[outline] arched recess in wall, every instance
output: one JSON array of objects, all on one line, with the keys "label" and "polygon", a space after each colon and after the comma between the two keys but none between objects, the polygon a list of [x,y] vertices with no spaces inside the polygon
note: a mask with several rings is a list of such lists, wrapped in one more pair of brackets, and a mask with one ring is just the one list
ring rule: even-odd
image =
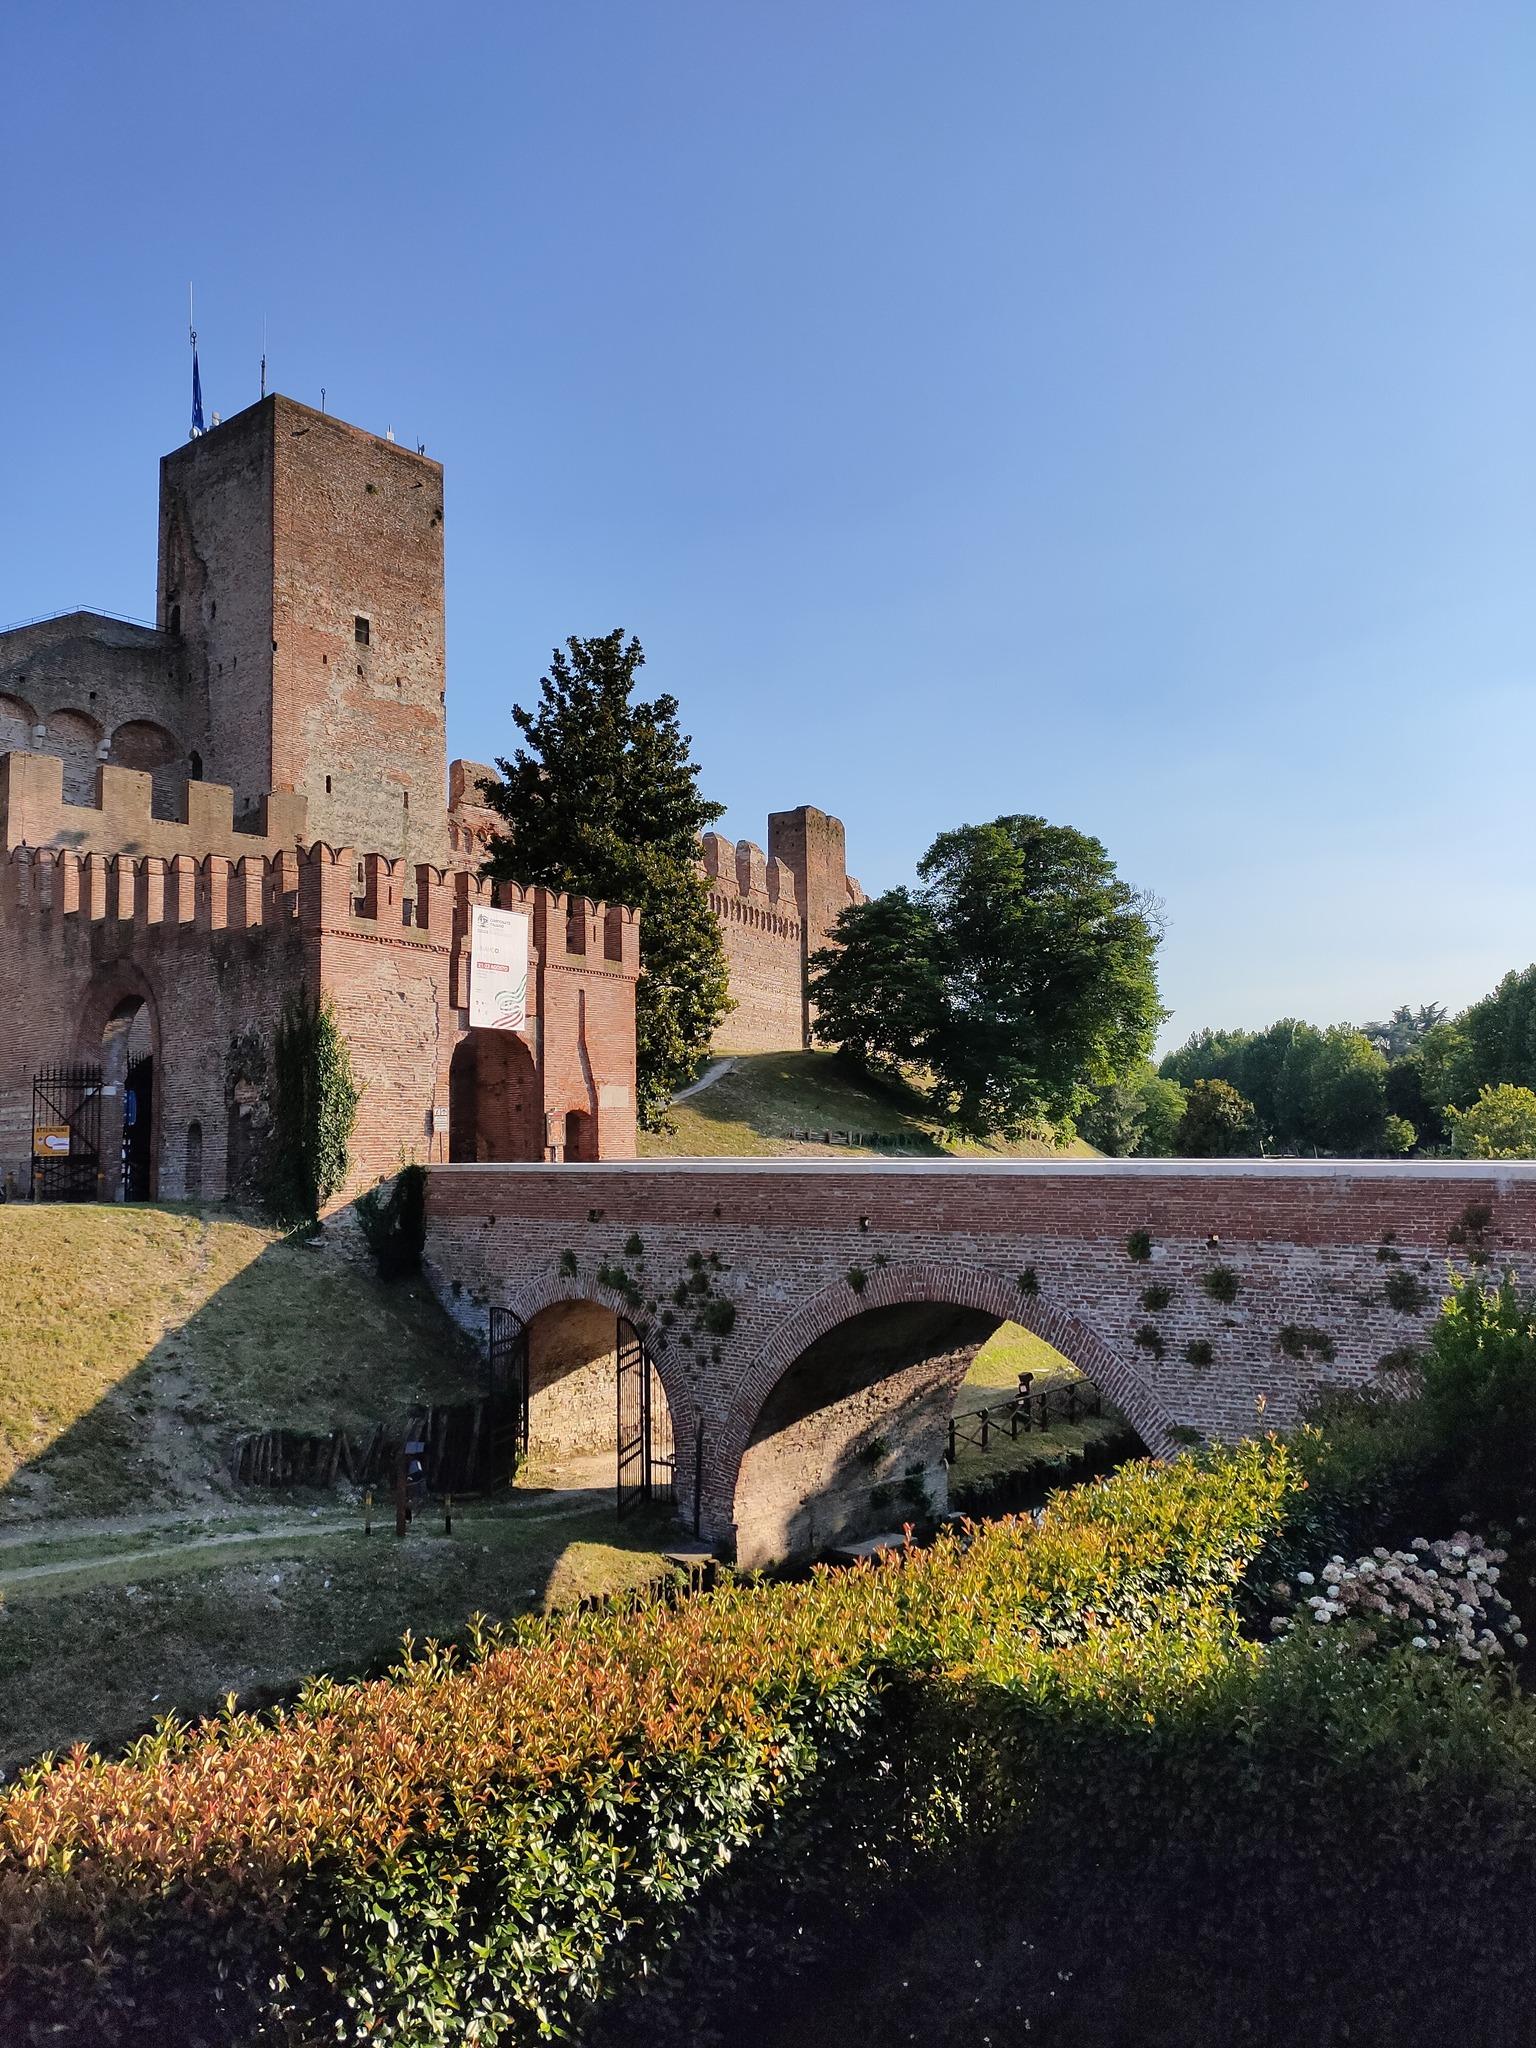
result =
[{"label": "arched recess in wall", "polygon": [[451,1162],[536,1161],[544,1154],[539,1079],[531,1048],[516,1032],[479,1029],[471,1032],[452,1055],[449,1080],[449,1157]]},{"label": "arched recess in wall", "polygon": [[130,720],[117,727],[111,738],[108,758],[111,764],[151,775],[151,815],[169,821],[181,820],[183,787],[185,778],[184,751],[175,736],[164,727],[150,720]]},{"label": "arched recess in wall", "polygon": [[30,751],[34,745],[35,728],[39,721],[35,709],[23,699],[13,694],[0,691],[0,753]]},{"label": "arched recess in wall", "polygon": [[880,1519],[872,1493],[920,1477],[929,1499],[942,1504],[948,1484],[944,1465],[949,1415],[978,1350],[1001,1325],[1011,1321],[1031,1330],[1086,1376],[1128,1421],[1146,1447],[1159,1454],[1171,1450],[1170,1420],[1146,1381],[1067,1309],[1043,1296],[1023,1296],[1015,1279],[978,1268],[923,1265],[881,1267],[857,1287],[846,1281],[824,1289],[787,1318],[752,1363],[723,1430],[739,1561],[749,1566],[868,1533]]},{"label": "arched recess in wall", "polygon": [[65,801],[78,804],[93,804],[96,796],[96,777],[103,734],[100,724],[87,714],[67,709],[50,711],[44,722],[46,729],[40,750],[59,756],[63,762],[63,793]]},{"label": "arched recess in wall", "polygon": [[188,1124],[185,1141],[184,1194],[189,1199],[196,1200],[201,1198],[203,1191],[203,1134],[200,1120],[194,1119]]},{"label": "arched recess in wall", "polygon": [[148,1200],[159,1192],[161,1106],[164,1081],[158,1004],[149,982],[137,968],[122,963],[101,973],[88,989],[77,1021],[76,1056],[101,1068],[104,1090],[101,1136],[103,1191],[106,1199]]}]

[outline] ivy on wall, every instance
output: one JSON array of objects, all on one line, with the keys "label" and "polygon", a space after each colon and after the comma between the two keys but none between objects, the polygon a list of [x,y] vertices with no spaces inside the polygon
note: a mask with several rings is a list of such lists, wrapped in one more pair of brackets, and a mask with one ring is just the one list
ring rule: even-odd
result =
[{"label": "ivy on wall", "polygon": [[277,1221],[292,1225],[315,1221],[321,1208],[345,1183],[360,1091],[355,1083],[349,1053],[330,1001],[301,994],[288,998],[273,1037],[271,1118],[266,1177],[266,1200]]}]

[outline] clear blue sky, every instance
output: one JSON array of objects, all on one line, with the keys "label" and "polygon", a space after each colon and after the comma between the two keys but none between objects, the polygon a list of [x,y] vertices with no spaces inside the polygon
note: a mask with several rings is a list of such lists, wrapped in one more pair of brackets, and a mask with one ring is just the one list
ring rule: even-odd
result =
[{"label": "clear blue sky", "polygon": [[140,616],[152,607],[155,459],[187,430],[186,280],[196,278],[206,401],[228,414],[254,398],[264,316],[275,387],[416,442],[447,464],[451,749],[480,758],[505,750],[555,639],[623,624],[645,641],[650,684],[676,693],[730,833],[762,839],[768,809],[814,801],[846,818],[852,865],[871,889],[903,881],[937,829],[1017,809],[1099,834],[1127,876],[1165,899],[1167,1042],[1202,1024],[1369,1017],[1402,1000],[1465,1003],[1536,952],[1536,11],[1497,0],[1201,0],[499,0],[499,4],[109,5],[49,0],[3,25],[0,622],[85,601]]}]

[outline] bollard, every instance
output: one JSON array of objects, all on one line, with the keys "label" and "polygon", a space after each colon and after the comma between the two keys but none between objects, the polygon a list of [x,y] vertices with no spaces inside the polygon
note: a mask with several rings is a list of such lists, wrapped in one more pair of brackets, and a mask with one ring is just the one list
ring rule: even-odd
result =
[{"label": "bollard", "polygon": [[453,1531],[453,1506],[451,1494],[446,1494],[444,1504],[444,1534],[451,1537]]},{"label": "bollard", "polygon": [[364,1494],[363,1502],[364,1514],[364,1536],[371,1536],[373,1499],[372,1489],[367,1489]]}]

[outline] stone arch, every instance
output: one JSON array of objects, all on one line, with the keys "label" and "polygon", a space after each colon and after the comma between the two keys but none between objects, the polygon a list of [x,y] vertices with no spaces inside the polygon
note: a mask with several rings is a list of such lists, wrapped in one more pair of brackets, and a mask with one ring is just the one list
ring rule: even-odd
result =
[{"label": "stone arch", "polygon": [[94,804],[96,797],[96,774],[104,735],[100,723],[89,714],[65,707],[51,711],[45,719],[45,735],[41,743],[41,751],[57,755],[63,760],[63,795],[66,802],[77,804]]},{"label": "stone arch", "polygon": [[24,699],[12,693],[0,692],[0,753],[31,751],[35,744],[35,729],[39,722],[38,714],[33,706]]},{"label": "stone arch", "polygon": [[[931,1493],[943,1492],[944,1479],[934,1466],[939,1429],[978,1344],[1002,1322],[1016,1322],[1036,1333],[1088,1376],[1125,1416],[1151,1451],[1164,1456],[1175,1448],[1171,1420],[1148,1384],[1074,1313],[1048,1296],[1021,1294],[1016,1278],[980,1268],[934,1263],[903,1263],[877,1268],[858,1289],[845,1279],[823,1289],[786,1318],[756,1354],[723,1421],[717,1453],[718,1497],[730,1501],[742,1563],[758,1563],[787,1548],[815,1548],[837,1536],[838,1499],[818,1514],[816,1488],[834,1486],[834,1469],[848,1482],[850,1469],[830,1462],[843,1454],[836,1437],[860,1426],[860,1401],[872,1414],[886,1398],[900,1404],[900,1425],[923,1450]],[[818,1360],[817,1347],[854,1322],[862,1323],[851,1379],[830,1381],[827,1395],[819,1395],[813,1378],[836,1354],[830,1345]],[[883,1439],[883,1422],[863,1416],[864,1433],[872,1442]],[[794,1370],[808,1359],[814,1383],[797,1388]],[[905,1323],[910,1326],[911,1343],[898,1358]],[[776,1436],[777,1472],[767,1450]],[[826,1426],[806,1428],[819,1411]]]},{"label": "stone arch", "polygon": [[113,765],[151,774],[151,815],[166,820],[179,819],[184,773],[182,745],[166,727],[148,719],[133,719],[118,725],[112,736],[107,757]]}]

